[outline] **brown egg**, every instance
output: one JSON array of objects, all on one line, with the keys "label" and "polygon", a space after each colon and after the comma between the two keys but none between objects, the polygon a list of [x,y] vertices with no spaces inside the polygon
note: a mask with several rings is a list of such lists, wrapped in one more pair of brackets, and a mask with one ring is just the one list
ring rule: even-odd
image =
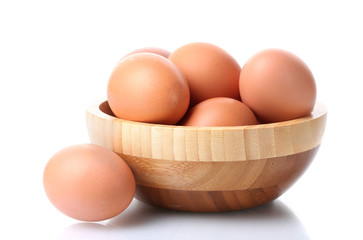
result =
[{"label": "brown egg", "polygon": [[239,90],[238,91],[240,67],[236,60],[224,50],[217,46],[207,43],[196,42],[185,45],[175,50],[169,57],[170,60],[175,63],[180,70],[184,73],[189,84],[191,97],[191,106],[210,98],[217,97],[228,97],[236,99],[240,99]]},{"label": "brown egg", "polygon": [[170,51],[167,50],[162,48],[152,47],[146,47],[144,48],[140,48],[130,52],[123,57],[124,58],[130,55],[137,53],[152,53],[157,54],[166,58],[168,58],[170,54]]},{"label": "brown egg", "polygon": [[305,116],[311,112],[315,104],[316,96],[316,87],[314,78],[309,68],[300,58],[289,52],[277,49],[268,49],[258,53],[249,59],[244,65],[241,71],[240,78],[240,93],[243,102],[250,107],[260,121],[265,122],[273,122],[289,120]]},{"label": "brown egg", "polygon": [[192,108],[188,112],[179,125],[188,126],[200,126],[198,127],[207,126],[234,126],[253,125],[258,124],[258,122],[252,111],[243,103],[237,100],[231,98],[221,97],[216,98],[212,98],[199,103]]},{"label": "brown egg", "polygon": [[131,202],[134,196],[135,190],[135,180],[133,174],[127,164],[115,153],[110,150],[96,145],[88,144],[81,144],[68,147],[55,154],[49,161],[44,169],[43,182],[45,191],[52,204],[60,211],[72,218],[84,221],[99,221],[111,218],[124,211]]},{"label": "brown egg", "polygon": [[158,55],[150,53],[137,53],[124,58],[115,68],[110,77],[108,84],[107,94],[109,104],[114,114],[119,118],[129,120],[144,122],[166,124],[176,124],[183,116],[188,108],[190,97],[189,87],[181,71],[168,59]]}]

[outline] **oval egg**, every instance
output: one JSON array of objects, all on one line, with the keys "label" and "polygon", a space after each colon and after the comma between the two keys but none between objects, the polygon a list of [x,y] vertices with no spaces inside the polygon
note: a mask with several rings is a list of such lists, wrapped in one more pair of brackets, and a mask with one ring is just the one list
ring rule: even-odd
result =
[{"label": "oval egg", "polygon": [[112,73],[108,82],[107,93],[109,104],[113,112],[118,118],[135,121],[151,123],[168,124],[175,124],[181,119],[187,110],[189,105],[190,97],[189,87],[182,72],[168,59],[159,55],[151,53],[135,53],[121,60]]},{"label": "oval egg", "polygon": [[202,127],[211,126],[209,127],[218,126],[236,126],[253,125],[258,124],[258,122],[252,111],[243,103],[237,100],[231,98],[221,97],[211,98],[199,103],[189,110],[188,112],[179,125],[188,126],[195,126]]},{"label": "oval egg", "polygon": [[130,52],[123,57],[124,58],[130,55],[138,53],[152,53],[157,54],[166,58],[168,58],[170,54],[170,51],[167,50],[162,48],[154,47],[146,47],[142,48],[136,49]]},{"label": "oval egg", "polygon": [[315,104],[316,96],[316,87],[314,78],[308,66],[299,58],[293,54],[284,50],[276,49],[267,49],[256,54],[247,61],[242,68],[240,76],[240,93],[242,101],[251,108],[259,120],[265,123],[289,120],[305,116],[311,112]]},{"label": "oval egg", "polygon": [[239,90],[238,91],[239,82],[240,66],[234,58],[224,50],[219,47],[212,44],[200,42],[196,42],[182,46],[171,53],[169,59],[182,71],[185,76],[190,88],[190,105],[193,106],[198,103],[207,99],[215,97],[228,97],[236,99],[240,99]]},{"label": "oval egg", "polygon": [[115,153],[108,149],[92,144],[80,144],[65,148],[55,154],[49,161],[44,169],[43,180],[44,188],[47,195],[52,204],[59,210],[68,216],[83,221],[99,221],[111,218],[117,215],[126,209],[133,199],[135,192],[135,180],[132,172],[124,160]]}]

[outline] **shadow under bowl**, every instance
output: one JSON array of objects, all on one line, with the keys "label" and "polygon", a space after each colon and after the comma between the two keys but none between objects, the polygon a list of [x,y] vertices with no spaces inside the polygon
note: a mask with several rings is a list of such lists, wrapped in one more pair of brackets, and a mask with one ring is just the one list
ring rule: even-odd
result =
[{"label": "shadow under bowl", "polygon": [[287,190],[305,171],[313,159],[319,148],[325,127],[327,114],[326,108],[321,104],[317,103],[309,116],[289,121],[249,126],[227,127],[192,127],[143,123],[124,120],[115,117],[110,108],[107,101],[103,99],[90,104],[86,111],[87,127],[91,142],[108,148],[120,155],[128,164],[134,173],[136,181],[136,198],[148,204],[170,209],[187,211],[210,212],[238,210],[250,208],[265,204],[277,198]]}]

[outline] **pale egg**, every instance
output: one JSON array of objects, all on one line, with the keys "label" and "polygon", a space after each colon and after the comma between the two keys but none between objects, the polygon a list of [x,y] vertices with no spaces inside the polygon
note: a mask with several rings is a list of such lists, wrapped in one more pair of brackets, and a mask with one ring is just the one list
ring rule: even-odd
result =
[{"label": "pale egg", "polygon": [[131,202],[135,193],[135,180],[132,172],[124,160],[114,152],[110,150],[97,145],[89,144],[81,144],[65,148],[55,154],[49,161],[44,169],[43,182],[45,191],[51,203],[60,211],[72,218],[84,221],[99,221],[111,218],[119,214],[125,210]]}]

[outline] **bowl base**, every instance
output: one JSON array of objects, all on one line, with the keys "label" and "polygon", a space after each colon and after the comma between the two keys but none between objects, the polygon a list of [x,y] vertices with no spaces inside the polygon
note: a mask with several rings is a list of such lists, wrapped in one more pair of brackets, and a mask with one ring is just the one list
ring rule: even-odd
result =
[{"label": "bowl base", "polygon": [[263,187],[250,187],[246,189],[230,190],[186,190],[172,189],[153,187],[137,184],[136,189],[135,198],[150,205],[174,210],[198,212],[219,212],[248,209],[259,206],[270,202],[274,200],[284,193],[304,172],[308,168],[319,148],[319,147],[300,153],[284,157],[268,159],[272,165],[282,165],[286,168],[264,168],[265,172],[263,176],[270,176],[269,179],[275,179],[274,183],[271,181],[264,184],[259,184]]},{"label": "bowl base", "polygon": [[138,185],[136,189],[136,194],[135,198],[150,205],[180,211],[203,212],[220,212],[247,209],[262,205],[272,201],[282,194],[282,190],[275,186],[262,188],[228,191],[189,191],[169,189],[164,189],[141,186]]}]

